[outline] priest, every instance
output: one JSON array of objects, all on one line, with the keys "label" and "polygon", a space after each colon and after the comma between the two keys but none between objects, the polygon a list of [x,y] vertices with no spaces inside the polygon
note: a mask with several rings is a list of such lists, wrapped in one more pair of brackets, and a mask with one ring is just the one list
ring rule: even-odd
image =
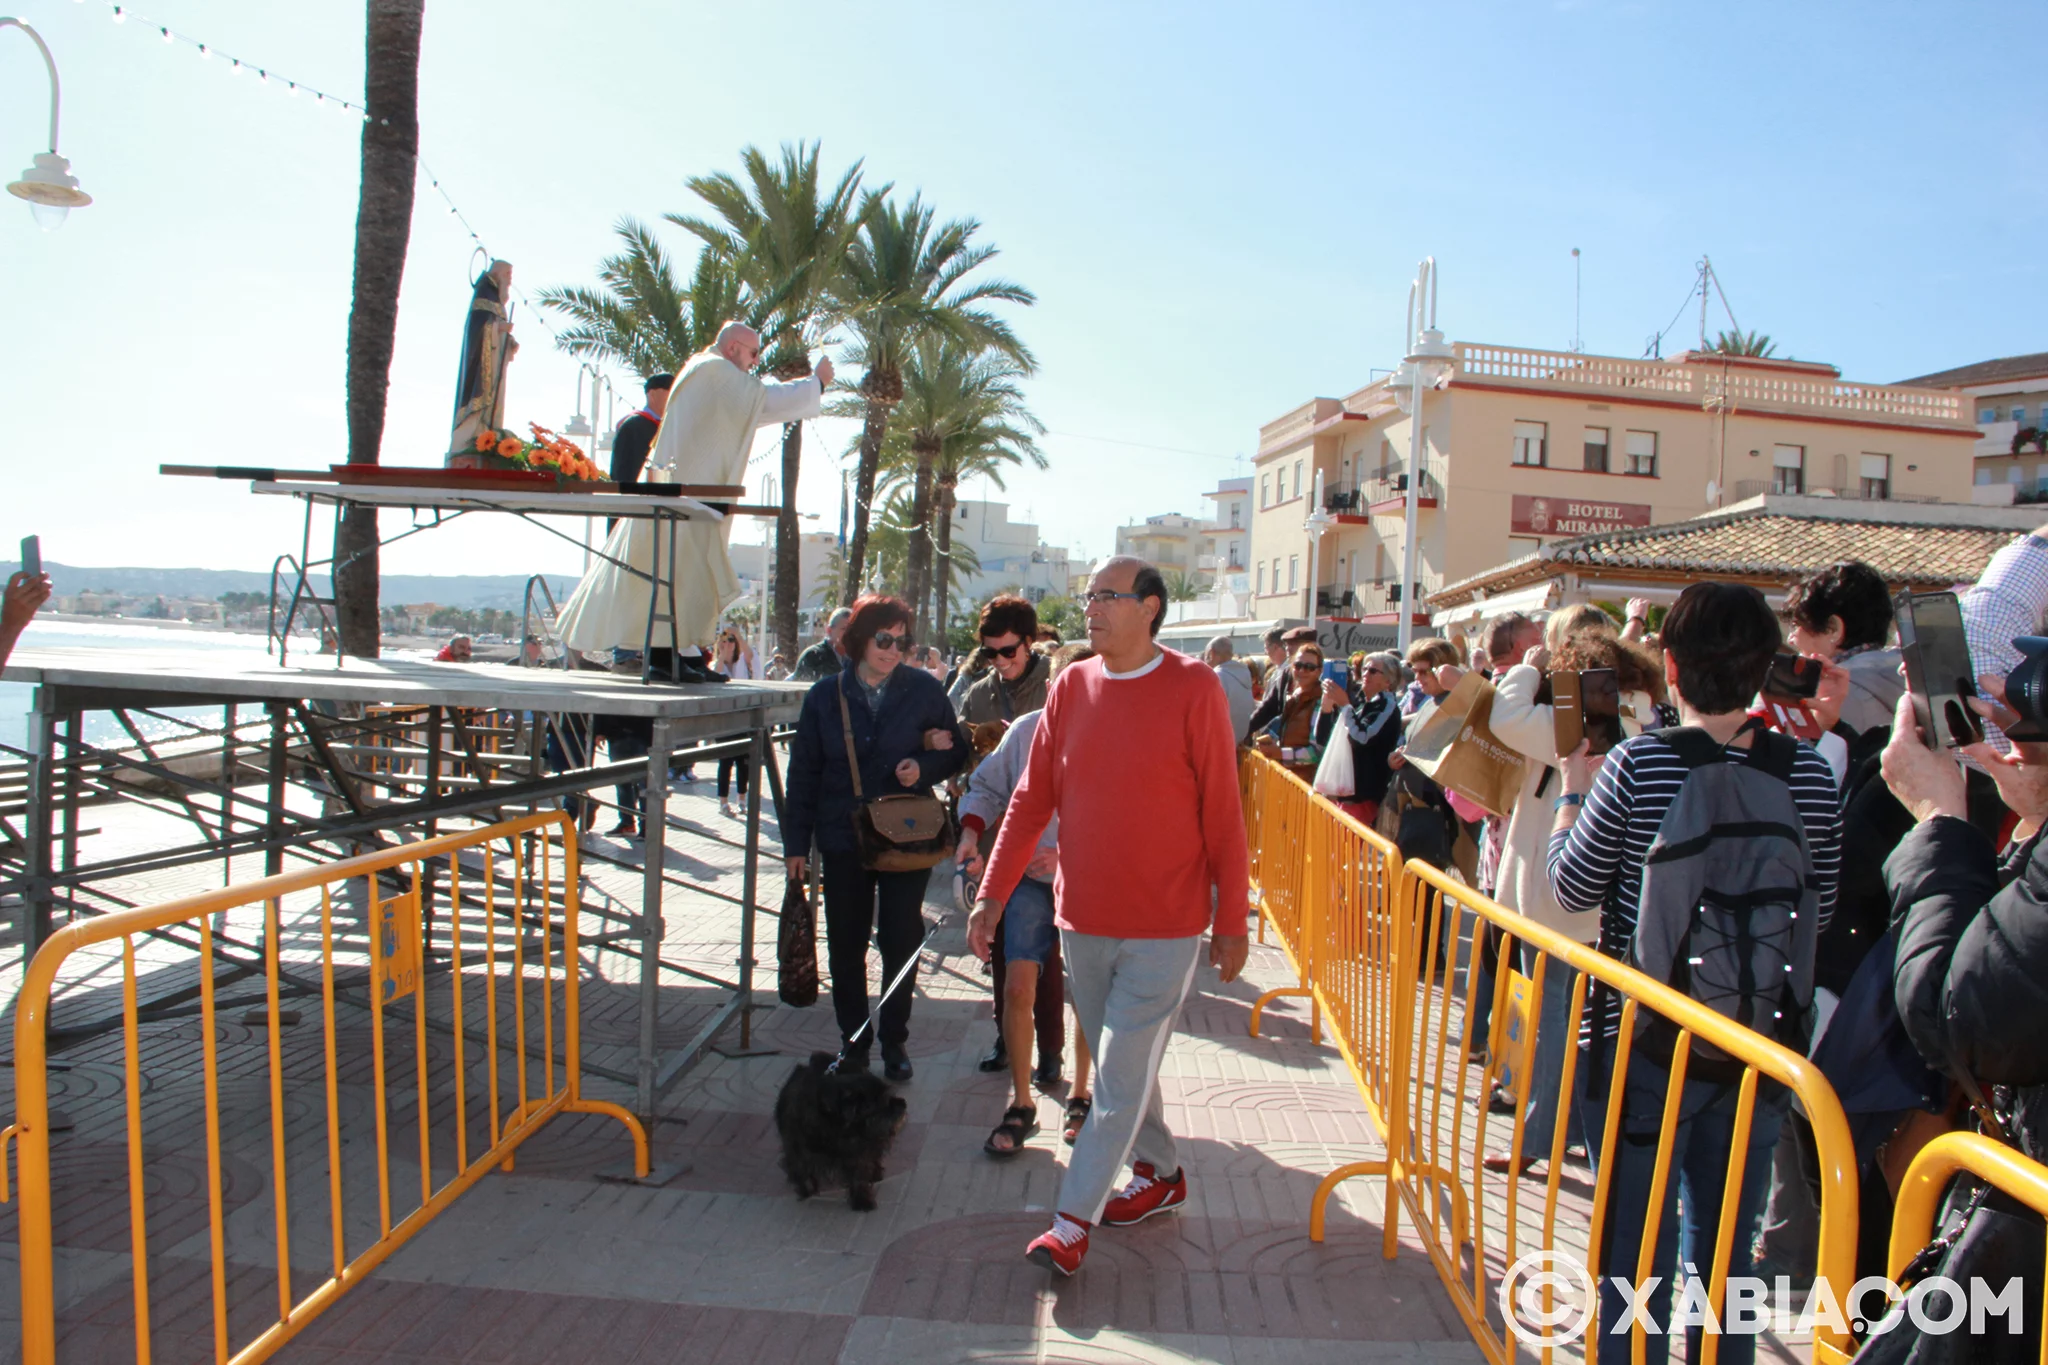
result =
[{"label": "priest", "polygon": [[[742,595],[727,552],[731,520],[716,524],[621,520],[604,545],[605,558],[594,564],[562,611],[558,628],[567,647],[583,651],[651,648],[658,671],[696,681],[712,676],[686,665],[661,663],[710,639],[723,610]],[[829,359],[820,358],[813,376],[783,384],[754,376],[762,341],[755,330],[737,321],[724,324],[710,349],[692,357],[674,381],[644,477],[650,482],[742,486],[756,429],[817,415],[834,370]],[[657,524],[664,538],[673,535],[673,560],[667,543],[661,546],[662,591],[654,606],[653,634],[647,632]],[[673,588],[677,640],[669,628],[670,584]]]}]

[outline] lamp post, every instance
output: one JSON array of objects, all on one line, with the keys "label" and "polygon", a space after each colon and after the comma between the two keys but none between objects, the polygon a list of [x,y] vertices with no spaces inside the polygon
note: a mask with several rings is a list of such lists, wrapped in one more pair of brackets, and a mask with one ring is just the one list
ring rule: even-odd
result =
[{"label": "lamp post", "polygon": [[1309,533],[1311,569],[1310,574],[1308,624],[1312,631],[1316,629],[1318,601],[1317,596],[1319,580],[1319,549],[1321,535],[1337,523],[1337,519],[1324,508],[1324,476],[1320,469],[1315,474],[1313,507],[1303,522],[1304,529]]},{"label": "lamp post", "polygon": [[7,185],[8,192],[29,203],[34,221],[46,232],[61,227],[71,208],[89,206],[93,201],[70,172],[70,162],[58,153],[60,101],[60,82],[51,50],[34,28],[14,17],[0,16],[0,28],[13,27],[22,30],[34,43],[46,64],[50,85],[49,151],[35,154],[32,164],[18,180]]},{"label": "lamp post", "polygon": [[1412,639],[1417,570],[1417,530],[1423,455],[1423,397],[1451,368],[1453,352],[1436,326],[1436,287],[1434,257],[1423,259],[1410,292],[1406,329],[1407,353],[1392,382],[1397,403],[1410,420],[1410,448],[1404,504],[1404,534],[1400,605],[1396,645],[1404,654]]}]

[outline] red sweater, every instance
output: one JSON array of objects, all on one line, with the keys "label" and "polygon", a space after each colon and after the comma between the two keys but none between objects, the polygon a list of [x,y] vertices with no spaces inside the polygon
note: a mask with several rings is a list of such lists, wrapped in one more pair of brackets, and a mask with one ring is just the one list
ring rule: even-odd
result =
[{"label": "red sweater", "polygon": [[1236,750],[1226,697],[1213,672],[1200,661],[1163,649],[1157,666],[1137,677],[1109,678],[1099,657],[1068,666],[1055,680],[989,862],[982,894],[1004,904],[1014,891],[1051,815],[1060,816],[1059,867],[1055,886],[1058,925],[1079,933],[1124,938],[1192,938],[1207,929],[1226,936],[1246,933],[1248,851],[1240,801]]}]

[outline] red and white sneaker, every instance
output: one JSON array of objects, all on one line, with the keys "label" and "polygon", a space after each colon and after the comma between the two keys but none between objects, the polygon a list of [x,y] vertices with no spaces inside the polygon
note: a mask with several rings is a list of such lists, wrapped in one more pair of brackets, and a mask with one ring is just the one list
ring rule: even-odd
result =
[{"label": "red and white sneaker", "polygon": [[1101,1222],[1107,1226],[1123,1226],[1138,1223],[1155,1214],[1176,1210],[1186,1202],[1187,1188],[1184,1172],[1176,1171],[1171,1178],[1159,1176],[1150,1163],[1141,1161],[1135,1164],[1132,1179],[1120,1192],[1109,1199],[1101,1216]]},{"label": "red and white sneaker", "polygon": [[1086,1254],[1090,1225],[1064,1214],[1057,1214],[1050,1229],[1032,1241],[1027,1247],[1026,1259],[1041,1267],[1057,1271],[1064,1276],[1072,1276],[1079,1268]]}]

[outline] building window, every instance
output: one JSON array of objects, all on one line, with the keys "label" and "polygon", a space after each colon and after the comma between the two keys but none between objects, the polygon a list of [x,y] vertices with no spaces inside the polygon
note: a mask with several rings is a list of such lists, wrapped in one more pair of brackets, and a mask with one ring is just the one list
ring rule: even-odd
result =
[{"label": "building window", "polygon": [[1294,467],[1294,479],[1293,484],[1296,498],[1303,497],[1308,489],[1304,481],[1303,465],[1302,461],[1296,460]]},{"label": "building window", "polygon": [[2026,420],[2026,407],[2019,405],[2015,405],[2011,411],[2012,420],[2018,423],[2024,423]]},{"label": "building window", "polygon": [[1262,475],[1260,482],[1260,505],[1262,509],[1271,506],[1270,489],[1270,475]]},{"label": "building window", "polygon": [[[1879,500],[1887,499],[1889,495],[1890,456],[1886,454],[1863,453],[1860,458],[1860,496],[1866,499]],[[2014,476],[2019,472],[2014,466]]]},{"label": "building window", "polygon": [[1288,591],[1298,590],[1299,555],[1291,555],[1288,560]]},{"label": "building window", "polygon": [[1584,457],[1583,469],[1588,472],[1609,473],[1610,469],[1609,453],[1610,445],[1610,432],[1607,427],[1584,427],[1583,446]]},{"label": "building window", "polygon": [[1993,482],[1991,469],[1980,467],[1975,472],[1975,485],[1980,486],[1988,486]]},{"label": "building window", "polygon": [[1626,472],[1632,475],[1656,478],[1658,472],[1657,461],[1657,433],[1649,431],[1632,431],[1626,432],[1626,447],[1629,464]]},{"label": "building window", "polygon": [[1979,423],[1989,424],[1997,420],[1995,407],[1982,407],[1979,412]]},{"label": "building window", "polygon": [[1805,451],[1803,446],[1778,444],[1774,448],[1773,456],[1774,472],[1772,492],[1782,494],[1789,493],[1795,494],[1804,492],[1804,463]]},{"label": "building window", "polygon": [[1256,580],[1256,593],[1263,596],[1266,591],[1266,578],[1265,567],[1263,563],[1257,565]]},{"label": "building window", "polygon": [[1230,528],[1235,529],[1240,529],[1242,505],[1233,502],[1230,507]]},{"label": "building window", "polygon": [[1280,592],[1281,570],[1281,560],[1276,556],[1272,562],[1272,591],[1276,593]]},{"label": "building window", "polygon": [[1542,467],[1547,466],[1547,423],[1518,421],[1513,424],[1512,463],[1517,466]]}]

